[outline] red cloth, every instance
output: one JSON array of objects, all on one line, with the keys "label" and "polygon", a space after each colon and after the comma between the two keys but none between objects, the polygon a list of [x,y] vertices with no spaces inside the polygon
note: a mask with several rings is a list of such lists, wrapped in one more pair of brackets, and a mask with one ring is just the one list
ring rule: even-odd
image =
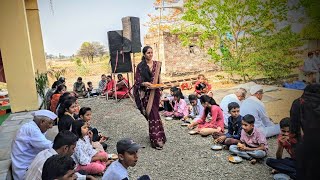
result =
[{"label": "red cloth", "polygon": [[114,95],[115,96],[117,96],[117,98],[126,98],[130,97],[128,95],[124,96],[129,90],[129,84],[128,79],[127,81],[124,77],[122,81],[126,84],[119,86],[121,85],[117,85],[117,90]]},{"label": "red cloth", "polygon": [[128,92],[129,90],[129,81],[124,78],[123,79],[122,81],[126,84],[124,85],[120,85],[122,86],[117,85],[117,91],[119,91]]},{"label": "red cloth", "polygon": [[224,130],[224,118],[223,113],[220,107],[216,105],[212,105],[211,108],[211,115],[212,119],[208,122],[206,120],[206,114],[204,113],[201,119],[197,120],[198,125],[198,129],[207,128],[213,128],[215,129],[219,127],[221,128],[221,131],[223,134]]},{"label": "red cloth", "polygon": [[51,98],[50,107],[50,111],[54,112],[55,114],[57,106],[57,105],[59,101],[60,97],[62,94],[53,94]]},{"label": "red cloth", "polygon": [[286,148],[287,153],[288,152],[292,159],[295,159],[295,153],[292,146],[293,145],[297,143],[297,140],[295,138],[294,139],[292,135],[289,135],[289,138],[287,142],[286,140],[283,144],[280,140],[282,137],[281,133],[280,135],[279,133],[278,140],[277,139],[279,147],[281,144],[285,150]]},{"label": "red cloth", "polygon": [[112,91],[114,87],[114,80],[111,80],[109,83],[108,81],[103,91],[104,92],[108,91]]}]

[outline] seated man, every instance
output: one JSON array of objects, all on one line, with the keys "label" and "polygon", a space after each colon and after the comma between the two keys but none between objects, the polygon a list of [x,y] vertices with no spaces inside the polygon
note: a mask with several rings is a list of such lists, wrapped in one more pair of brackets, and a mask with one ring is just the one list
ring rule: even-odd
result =
[{"label": "seated man", "polygon": [[118,77],[118,81],[116,85],[116,91],[114,95],[115,96],[118,98],[127,98],[130,96],[126,93],[129,91],[129,84],[128,80],[125,79],[122,74],[118,74],[117,77]]},{"label": "seated man", "polygon": [[247,93],[246,89],[242,88],[239,88],[235,93],[231,94],[228,95],[224,97],[221,101],[220,106],[223,111],[224,115],[224,123],[227,128],[228,126],[228,119],[230,116],[230,114],[228,110],[228,104],[232,102],[236,102],[237,103],[241,106],[241,102],[245,99]]},{"label": "seated man", "polygon": [[[42,170],[44,164],[47,159],[52,156],[57,154],[70,157],[74,152],[74,149],[78,140],[78,137],[71,132],[67,130],[66,130],[59,132],[55,138],[54,141],[52,148],[41,151],[34,159],[28,168],[28,169],[25,176],[25,180],[41,180]],[[85,179],[85,176],[78,173],[77,174],[78,178],[81,178],[80,177]],[[87,178],[92,178],[91,176],[87,176]]]},{"label": "seated man", "polygon": [[250,114],[254,116],[255,120],[255,127],[260,129],[261,132],[267,137],[269,137],[277,135],[280,133],[280,128],[279,124],[275,125],[269,118],[267,115],[265,107],[262,101],[261,102],[263,95],[263,90],[262,86],[258,85],[254,85],[250,89],[251,96],[242,102],[241,106],[240,107],[240,114],[243,116],[247,114]]},{"label": "seated man", "polygon": [[316,61],[315,60],[313,52],[309,52],[308,55],[307,59],[305,59],[302,71],[303,71],[305,76],[307,77],[307,81],[310,83],[315,83],[313,82],[319,83],[319,68]]},{"label": "seated man", "polygon": [[74,83],[73,87],[73,91],[77,97],[82,97],[86,96],[86,89],[85,85],[82,81],[82,78],[80,77],[78,77],[77,82]]},{"label": "seated man", "polygon": [[99,94],[103,93],[103,91],[107,83],[107,76],[104,74],[101,75],[101,80],[99,82],[98,93],[101,93]]},{"label": "seated man", "polygon": [[52,128],[54,121],[57,117],[54,113],[48,110],[38,110],[33,113],[34,117],[33,121],[25,124],[19,129],[12,143],[12,149],[11,156],[12,162],[13,178],[18,180],[23,179],[24,176],[28,167],[39,152],[43,150],[48,149],[52,147],[52,142],[46,138],[44,134],[48,129]]}]

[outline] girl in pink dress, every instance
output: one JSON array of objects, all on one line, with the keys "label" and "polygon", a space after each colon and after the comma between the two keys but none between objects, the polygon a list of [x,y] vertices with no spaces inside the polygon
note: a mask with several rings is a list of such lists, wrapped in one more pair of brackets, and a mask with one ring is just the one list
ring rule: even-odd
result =
[{"label": "girl in pink dress", "polygon": [[[189,125],[188,126],[189,129],[192,129],[196,127],[195,131],[199,134],[203,136],[207,136],[212,134],[216,132],[220,132],[223,133],[224,131],[224,119],[222,110],[212,97],[210,97],[207,95],[203,95],[199,98],[201,103],[204,108],[204,114],[201,119],[197,120],[193,122]],[[211,119],[207,120],[208,119],[207,117],[210,112],[211,114]]]}]

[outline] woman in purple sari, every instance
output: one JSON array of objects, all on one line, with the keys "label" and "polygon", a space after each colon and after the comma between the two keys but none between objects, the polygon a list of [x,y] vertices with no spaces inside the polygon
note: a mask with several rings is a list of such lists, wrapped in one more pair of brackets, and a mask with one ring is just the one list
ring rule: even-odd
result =
[{"label": "woman in purple sari", "polygon": [[148,122],[149,126],[149,135],[152,147],[156,149],[161,150],[163,147],[166,140],[165,134],[161,119],[158,111],[159,107],[160,99],[160,89],[152,87],[153,84],[158,84],[160,81],[160,74],[161,62],[152,60],[153,54],[153,49],[149,46],[145,46],[143,49],[143,54],[142,61],[138,65],[136,71],[135,78],[135,82],[134,93],[136,104],[141,113],[144,115]]}]

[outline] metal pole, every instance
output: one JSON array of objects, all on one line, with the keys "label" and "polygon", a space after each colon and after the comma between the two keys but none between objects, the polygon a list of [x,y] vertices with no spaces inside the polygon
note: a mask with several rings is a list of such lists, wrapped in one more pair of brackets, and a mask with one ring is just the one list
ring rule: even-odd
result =
[{"label": "metal pole", "polygon": [[160,38],[161,24],[162,12],[164,4],[164,1],[162,0],[160,2],[160,9],[159,7],[160,11],[159,19],[158,30],[158,59],[156,60],[160,61]]}]

